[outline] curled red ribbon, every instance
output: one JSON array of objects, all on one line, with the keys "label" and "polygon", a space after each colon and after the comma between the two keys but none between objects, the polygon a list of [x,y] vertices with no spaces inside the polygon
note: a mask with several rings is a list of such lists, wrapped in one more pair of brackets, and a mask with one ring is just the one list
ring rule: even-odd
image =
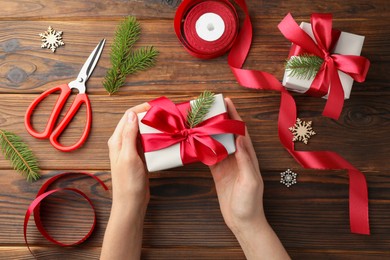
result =
[{"label": "curled red ribbon", "polygon": [[165,97],[161,97],[150,102],[151,107],[141,121],[144,124],[161,131],[161,133],[149,133],[141,134],[141,138],[145,152],[155,151],[180,143],[180,151],[183,164],[199,161],[207,165],[212,165],[224,159],[228,154],[226,148],[219,142],[210,136],[212,135],[223,134],[229,133],[241,135],[245,135],[245,126],[244,122],[236,120],[228,119],[227,112],[210,118],[202,122],[193,128],[187,128],[186,121],[187,112],[190,108],[190,103],[186,102],[176,106],[174,103]]},{"label": "curled red ribbon", "polygon": [[[34,218],[35,224],[40,233],[48,240],[58,245],[63,246],[70,246],[77,245],[85,241],[92,233],[96,225],[96,215],[94,207],[92,202],[86,194],[81,191],[77,189],[71,188],[59,188],[48,191],[47,190],[51,184],[60,178],[72,174],[80,174],[89,176],[93,178],[98,181],[101,186],[106,190],[108,190],[107,186],[96,176],[89,173],[81,172],[74,173],[70,172],[66,172],[55,176],[46,181],[42,186],[38,192],[36,198],[32,202],[26,212],[24,222],[24,236],[25,242],[30,252],[34,255],[31,250],[28,244],[27,237],[27,228],[29,219],[32,214],[34,214]],[[40,212],[40,203],[46,198],[54,193],[58,192],[61,191],[69,191],[77,194],[83,197],[89,204],[94,212],[94,216],[93,223],[88,233],[82,238],[78,241],[72,243],[66,244],[54,239],[45,229],[41,221]]]},{"label": "curled red ribbon", "polygon": [[[272,90],[281,92],[281,99],[278,122],[278,133],[281,142],[286,149],[304,168],[315,169],[344,169],[348,170],[349,176],[349,203],[350,227],[352,233],[366,234],[370,233],[369,225],[367,183],[364,175],[343,158],[336,153],[329,151],[295,151],[292,134],[287,128],[293,126],[296,120],[296,104],[293,98],[276,77],[269,73],[262,71],[241,69],[249,52],[252,40],[252,26],[246,4],[244,0],[235,0],[236,4],[244,11],[245,15],[243,25],[235,40],[228,56],[228,64],[240,85],[248,88],[266,90]],[[346,72],[358,80],[363,80],[366,73],[366,67],[360,68],[361,65],[366,66],[368,62],[363,59],[357,58],[358,61],[354,61],[355,58],[345,57],[345,55],[327,54],[322,51],[333,44],[329,42],[328,36],[332,34],[329,27],[329,22],[325,20],[325,26],[321,29],[316,29],[320,44],[324,43],[324,48],[320,48],[311,44],[307,48],[311,51],[325,58],[326,62],[323,66],[323,70],[333,72],[329,75],[326,71],[320,74],[327,75],[327,80],[333,84],[339,84],[332,81],[340,81],[333,73],[337,68]],[[183,21],[188,15],[188,10],[201,1],[184,0],[177,10],[174,23],[177,36],[189,53],[197,57],[202,58],[198,53],[188,49],[187,45],[183,39],[183,35],[189,34],[191,32],[177,33],[183,31]],[[340,103],[334,105],[338,97],[342,97],[342,103],[345,97],[340,91],[341,87],[336,87],[331,90],[332,96],[326,106],[326,112],[331,111],[328,115],[336,117],[341,109]],[[292,15],[286,15],[287,19],[282,23],[283,31],[290,26],[289,17]],[[322,22],[321,19],[314,22],[314,27],[321,27]],[[318,85],[327,85],[326,81]],[[224,4],[228,0],[221,0]],[[325,36],[320,33],[324,30]],[[315,92],[314,88],[309,92]],[[209,11],[205,8],[204,13]],[[335,109],[331,112],[333,105]],[[359,64],[361,60],[364,64]]]},{"label": "curled red ribbon", "polygon": [[[316,42],[304,31],[298,25],[289,13],[280,23],[278,26],[279,29],[286,38],[295,44],[292,48],[292,54],[297,55],[303,53],[309,53],[321,57],[324,61],[309,89],[306,93],[312,96],[324,96],[330,93],[324,110],[323,115],[337,120],[342,110],[344,102],[344,91],[339,77],[338,70],[342,71],[352,77],[355,81],[362,82],[365,80],[370,64],[369,60],[365,57],[353,55],[346,55],[331,53],[339,38],[341,32],[337,30],[332,30],[332,14],[313,14],[311,17],[311,26]],[[298,46],[301,48],[296,48]]]}]

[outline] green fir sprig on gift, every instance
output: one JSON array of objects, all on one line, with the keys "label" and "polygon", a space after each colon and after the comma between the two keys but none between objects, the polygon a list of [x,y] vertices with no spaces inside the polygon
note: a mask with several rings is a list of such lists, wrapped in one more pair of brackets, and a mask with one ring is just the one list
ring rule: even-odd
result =
[{"label": "green fir sprig on gift", "polygon": [[299,79],[304,79],[309,80],[315,77],[320,68],[323,63],[324,59],[314,55],[304,54],[300,56],[293,56],[288,60],[286,62],[285,67],[287,71],[288,69],[288,76],[292,77],[296,77]]},{"label": "green fir sprig on gift", "polygon": [[8,159],[15,170],[21,174],[26,177],[27,181],[37,181],[40,177],[38,163],[36,158],[32,152],[29,148],[26,143],[24,143],[20,137],[10,132],[0,129],[0,148],[6,159]]},{"label": "green fir sprig on gift", "polygon": [[214,93],[213,93],[209,91],[204,91],[193,103],[192,101],[191,107],[188,112],[187,117],[187,124],[189,128],[193,128],[201,122],[202,122],[207,113],[209,112],[215,100],[214,97]]},{"label": "green fir sprig on gift", "polygon": [[145,70],[153,66],[156,62],[156,58],[159,53],[153,46],[142,47],[138,49],[134,50],[134,45],[140,37],[141,29],[139,22],[132,16],[128,16],[125,20],[121,22],[116,31],[114,41],[111,50],[110,58],[112,67],[107,72],[103,84],[104,87],[110,95],[118,91],[121,86],[125,83],[126,78],[129,74],[133,74],[139,71]]}]

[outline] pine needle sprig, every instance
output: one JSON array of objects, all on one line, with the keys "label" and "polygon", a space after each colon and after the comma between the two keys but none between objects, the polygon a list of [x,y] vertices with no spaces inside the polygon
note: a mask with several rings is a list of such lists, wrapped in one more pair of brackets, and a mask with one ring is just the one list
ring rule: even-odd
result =
[{"label": "pine needle sprig", "polygon": [[125,20],[121,22],[116,31],[114,41],[111,50],[111,62],[113,66],[117,66],[126,61],[130,55],[132,49],[134,45],[138,40],[140,36],[141,30],[140,24],[137,22],[135,17],[128,16]]},{"label": "pine needle sprig", "polygon": [[125,73],[128,74],[132,74],[138,71],[145,70],[153,66],[154,66],[155,62],[156,62],[155,58],[158,54],[158,52],[153,46],[149,46],[147,47],[143,47],[133,52],[131,57],[128,60],[125,65]]},{"label": "pine needle sprig", "polygon": [[20,137],[10,132],[0,129],[0,148],[6,159],[8,159],[15,170],[20,173],[26,177],[27,181],[35,181],[40,178],[39,169],[37,160],[29,148],[26,143],[24,143]]},{"label": "pine needle sprig", "polygon": [[292,56],[288,61],[287,59],[285,67],[289,72],[288,76],[292,77],[296,77],[299,79],[304,79],[309,80],[315,77],[320,68],[323,63],[323,59],[314,55],[304,54],[300,56]]},{"label": "pine needle sprig", "polygon": [[118,91],[120,87],[124,84],[127,76],[136,72],[148,69],[153,66],[159,53],[153,46],[143,47],[137,50],[133,50],[134,45],[140,38],[141,28],[139,23],[134,16],[129,16],[122,22],[121,22],[117,29],[111,50],[110,58],[112,67],[107,72],[103,84],[104,87],[110,95]]},{"label": "pine needle sprig", "polygon": [[214,93],[213,93],[209,91],[205,91],[193,102],[192,102],[190,110],[188,111],[187,118],[187,125],[191,128],[195,127],[198,124],[203,121],[204,118],[211,108],[214,103],[215,99],[214,98]]}]

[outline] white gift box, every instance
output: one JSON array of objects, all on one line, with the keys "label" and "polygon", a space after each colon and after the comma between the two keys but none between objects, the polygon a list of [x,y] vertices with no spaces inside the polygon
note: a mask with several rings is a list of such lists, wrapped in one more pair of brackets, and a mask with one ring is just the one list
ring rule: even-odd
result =
[{"label": "white gift box", "polygon": [[[159,171],[176,167],[183,166],[183,163],[180,154],[180,142],[169,147],[162,149],[150,152],[144,153],[147,167],[149,172]],[[226,107],[223,96],[222,94],[217,94],[213,105],[207,115],[205,116],[204,120],[208,119],[212,117],[227,112]],[[219,134],[217,135],[212,135],[212,137],[223,145],[226,149],[229,155],[230,154],[234,153],[236,149],[235,145],[234,136],[233,134]],[[138,114],[139,129],[141,134],[154,133],[162,133],[158,130],[143,124],[141,121],[147,112]],[[192,99],[191,103],[195,101]]]},{"label": "white gift box", "polygon": [[[347,55],[355,55],[360,56],[365,36],[358,35],[345,32],[341,32],[340,36],[338,40],[332,53],[342,54]],[[305,93],[310,87],[314,79],[314,78],[309,80],[305,79],[298,79],[296,76],[292,77],[288,76],[289,72],[288,70],[285,70],[283,81],[283,85],[289,90],[300,93]],[[339,76],[341,81],[344,92],[344,99],[349,99],[353,83],[353,78],[345,73],[344,72],[338,71]],[[310,23],[301,22],[300,26],[316,43]],[[323,97],[327,99],[327,95]]]}]

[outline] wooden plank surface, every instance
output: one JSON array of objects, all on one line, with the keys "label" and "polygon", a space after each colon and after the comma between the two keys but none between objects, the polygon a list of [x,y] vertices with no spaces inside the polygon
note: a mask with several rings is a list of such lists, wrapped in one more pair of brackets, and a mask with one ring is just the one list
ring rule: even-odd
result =
[{"label": "wooden plank surface", "polygon": [[[174,33],[172,21],[179,0],[152,0],[70,1],[28,0],[22,1],[0,0],[0,128],[17,133],[30,145],[39,160],[43,177],[37,182],[30,184],[11,169],[9,162],[0,157],[0,259],[33,259],[23,242],[23,222],[25,211],[41,185],[47,179],[63,171],[87,171],[97,174],[111,188],[107,141],[122,114],[127,108],[163,95],[179,103],[193,98],[206,88],[232,98],[241,116],[246,122],[258,156],[265,184],[264,207],[269,220],[293,259],[390,259],[390,181],[389,177],[390,129],[390,13],[388,0],[335,1],[306,0],[288,1],[262,1],[248,0],[254,31],[253,43],[245,68],[266,70],[282,79],[283,66],[290,44],[277,29],[277,25],[287,12],[292,12],[297,21],[309,21],[311,12],[333,12],[335,28],[366,36],[362,54],[370,59],[371,66],[366,82],[354,84],[351,98],[346,101],[341,118],[337,121],[320,116],[326,101],[294,93],[301,118],[313,121],[313,127],[317,133],[307,146],[298,144],[297,150],[331,150],[337,152],[366,174],[369,189],[371,236],[362,236],[350,234],[348,219],[348,178],[345,171],[319,171],[302,169],[281,146],[277,134],[277,122],[280,97],[278,93],[244,89],[238,85],[227,64],[227,55],[211,60],[200,60],[189,55],[181,46]],[[207,167],[200,163],[151,174],[151,198],[144,226],[142,259],[245,259],[237,241],[225,225],[220,212],[213,182]],[[54,85],[73,80],[89,53],[101,38],[107,38],[106,48],[88,84],[88,89],[93,109],[93,127],[87,143],[80,149],[71,153],[62,153],[55,150],[48,142],[32,138],[24,128],[24,115],[27,107],[38,94]],[[130,76],[119,93],[109,97],[100,84],[109,66],[109,49],[115,29],[121,19],[130,13],[141,21],[142,36],[137,46],[153,45],[160,50],[157,66],[147,72]],[[92,237],[82,245],[70,248],[60,248],[49,243],[41,237],[31,221],[28,228],[29,243],[39,259],[98,259],[111,204],[111,192],[106,192],[91,179],[75,176],[55,185],[80,188],[91,197],[97,209],[98,225]],[[81,237],[91,224],[89,207],[79,197],[60,194],[47,201],[42,209],[48,231],[62,241],[71,241]],[[64,32],[65,45],[53,53],[41,48],[38,34],[46,30],[49,25]],[[85,123],[85,110],[82,109],[61,139],[65,144],[76,141]],[[279,183],[280,173],[290,167],[299,174],[298,184],[289,189]],[[42,129],[55,96],[45,101],[33,119],[35,127]]]},{"label": "wooden plank surface", "polygon": [[[88,84],[88,94],[106,94],[101,82],[109,65],[109,48],[115,28],[118,24],[119,20],[107,21],[24,21],[20,22],[10,21],[0,21],[0,26],[3,32],[0,36],[0,55],[2,59],[0,65],[0,93],[39,93],[58,83],[73,80],[89,53],[101,38],[107,38],[107,46],[97,67]],[[174,33],[172,20],[146,20],[141,23],[143,33],[137,46],[154,45],[160,50],[158,65],[145,73],[131,75],[122,90],[122,95],[145,93],[145,88],[152,92],[185,93],[190,89],[196,95],[208,85],[213,85],[216,91],[245,91],[237,87],[236,81],[226,62],[226,55],[212,60],[200,60],[189,55],[183,50]],[[370,57],[372,65],[368,75],[368,81],[354,86],[353,93],[375,94],[379,90],[389,93],[390,75],[386,72],[389,68],[385,58],[390,55],[389,51],[383,39],[389,38],[386,30],[376,30],[384,21],[375,19],[363,28],[355,25],[362,22],[357,19],[351,19],[349,23],[345,23],[345,19],[334,20],[335,26],[346,31],[356,31],[366,36],[365,43],[362,54]],[[281,12],[279,16],[265,20],[253,21],[254,29],[254,38],[250,54],[245,64],[245,68],[260,69],[273,73],[281,79],[284,71],[283,66],[290,44],[277,29],[277,25],[285,14]],[[40,37],[36,34],[46,30],[49,24],[55,29],[64,31],[63,38],[66,45],[57,49],[56,53],[40,48]],[[76,31],[72,28],[83,28]],[[308,18],[299,20],[309,21]]]}]

